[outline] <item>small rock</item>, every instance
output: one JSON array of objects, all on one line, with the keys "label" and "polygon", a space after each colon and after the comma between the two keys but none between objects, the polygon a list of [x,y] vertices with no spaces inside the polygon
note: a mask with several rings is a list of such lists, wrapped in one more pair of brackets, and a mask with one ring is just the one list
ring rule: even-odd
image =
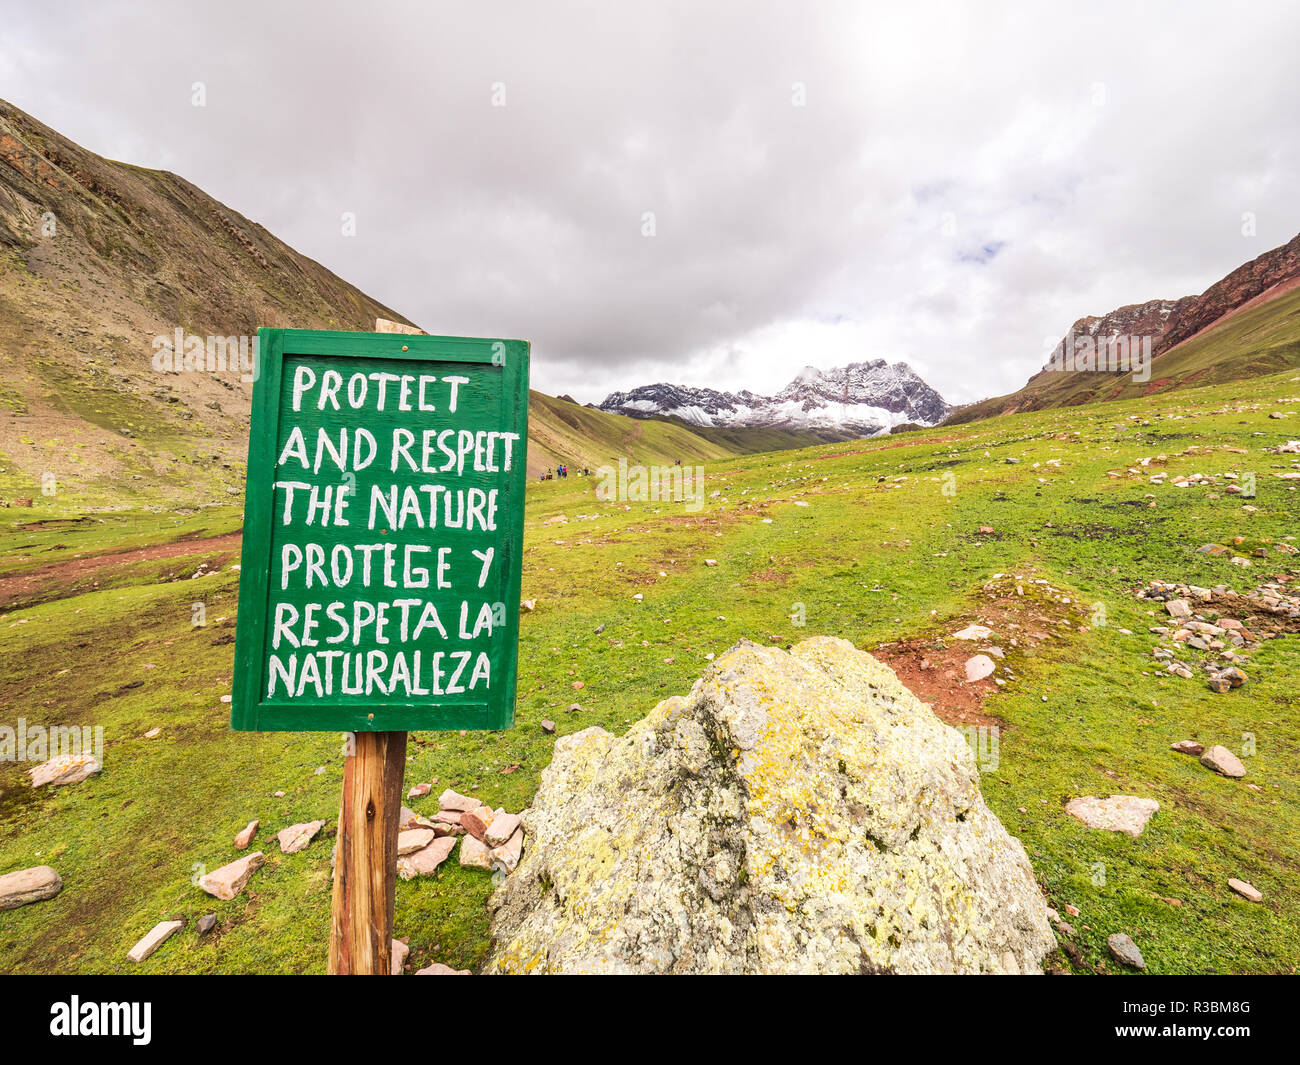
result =
[{"label": "small rock", "polygon": [[972,657],[965,663],[966,682],[973,682],[985,678],[994,672],[996,667],[992,659],[986,655],[980,654]]},{"label": "small rock", "polygon": [[518,815],[499,810],[495,814],[483,837],[483,841],[494,847],[498,847],[509,841],[519,827],[520,819]]},{"label": "small rock", "polygon": [[297,824],[288,827],[280,831],[277,836],[282,853],[286,855],[296,853],[306,848],[325,823],[323,819],[310,822]]},{"label": "small rock", "polygon": [[436,838],[421,850],[398,858],[397,865],[398,875],[405,881],[421,875],[431,875],[447,859],[456,843],[455,835]]},{"label": "small rock", "polygon": [[1193,740],[1182,740],[1171,745],[1171,749],[1177,752],[1195,756],[1201,754],[1205,749],[1203,744]]},{"label": "small rock", "polygon": [[1105,799],[1089,796],[1072,799],[1066,804],[1065,811],[1092,828],[1123,832],[1135,838],[1140,835],[1149,819],[1160,809],[1157,800],[1125,795],[1112,795]]},{"label": "small rock", "polygon": [[129,960],[137,964],[142,962],[152,955],[164,942],[183,927],[184,921],[163,921],[154,926],[131,950],[127,956]]},{"label": "small rock", "polygon": [[234,840],[235,849],[244,850],[250,845],[255,834],[260,824],[259,820],[253,820],[242,830],[237,835]]},{"label": "small rock", "polygon": [[207,935],[215,926],[217,922],[217,917],[215,913],[211,913],[201,917],[197,924],[197,933],[199,937]]},{"label": "small rock", "polygon": [[1145,962],[1140,950],[1130,937],[1123,933],[1115,933],[1107,937],[1107,945],[1112,956],[1117,962],[1134,969],[1142,970],[1146,968]]},{"label": "small rock", "polygon": [[1189,604],[1186,600],[1180,599],[1176,599],[1166,602],[1166,609],[1169,615],[1176,618],[1185,618],[1190,617],[1192,612]]},{"label": "small rock", "polygon": [[709,558],[705,558],[704,561],[706,566],[710,567],[714,567],[718,565],[717,560]]},{"label": "small rock", "polygon": [[413,853],[424,848],[432,842],[436,834],[433,829],[422,828],[398,832],[397,853],[399,857]]},{"label": "small rock", "polygon": [[157,737],[162,731],[160,727],[155,727],[144,733],[144,738],[152,739]]},{"label": "small rock", "polygon": [[1261,892],[1252,885],[1248,883],[1235,878],[1228,879],[1228,886],[1234,891],[1250,901],[1255,902],[1261,902],[1263,897]]},{"label": "small rock", "polygon": [[491,869],[490,848],[484,843],[472,836],[468,835],[463,838],[460,850],[459,863],[462,867],[472,868]]},{"label": "small rock", "polygon": [[1228,777],[1238,778],[1246,776],[1246,770],[1240,759],[1225,747],[1217,745],[1202,753],[1200,760],[1202,764]]},{"label": "small rock", "polygon": [[199,885],[202,890],[224,901],[230,901],[242,891],[255,871],[261,867],[265,860],[264,854],[259,851],[221,867],[201,878]]},{"label": "small rock", "polygon": [[57,756],[27,771],[31,778],[31,787],[70,785],[81,782],[102,770],[102,765],[93,754],[68,754]]},{"label": "small rock", "polygon": [[13,909],[30,903],[47,900],[57,895],[62,887],[61,878],[50,866],[42,865],[0,875],[0,911]]},{"label": "small rock", "polygon": [[431,792],[431,785],[427,783],[421,783],[413,786],[408,792],[407,799],[423,797]]},{"label": "small rock", "polygon": [[979,624],[972,624],[953,634],[951,638],[962,640],[983,640],[992,635],[993,629]]},{"label": "small rock", "polygon": [[1227,680],[1232,688],[1237,688],[1243,685],[1248,679],[1247,674],[1235,665],[1220,672],[1218,675],[1221,679]]},{"label": "small rock", "polygon": [[417,971],[415,975],[470,975],[470,970],[455,970],[444,964],[435,962],[424,968]]},{"label": "small rock", "polygon": [[556,730],[556,725],[554,721],[548,720],[543,720],[541,723],[541,727],[544,733],[553,734]]},{"label": "small rock", "polygon": [[490,808],[482,806],[475,810],[462,813],[461,824],[469,835],[477,840],[485,842],[488,828],[494,820],[494,815]]},{"label": "small rock", "polygon": [[393,939],[391,945],[392,975],[401,975],[406,959],[409,954],[409,946],[405,943],[397,939]]},{"label": "small rock", "polygon": [[522,856],[523,834],[522,828],[517,828],[506,843],[492,848],[489,853],[489,861],[492,868],[508,874],[514,870]]},{"label": "small rock", "polygon": [[482,806],[481,800],[460,794],[449,788],[442,793],[439,799],[440,811],[447,811],[468,812]]}]

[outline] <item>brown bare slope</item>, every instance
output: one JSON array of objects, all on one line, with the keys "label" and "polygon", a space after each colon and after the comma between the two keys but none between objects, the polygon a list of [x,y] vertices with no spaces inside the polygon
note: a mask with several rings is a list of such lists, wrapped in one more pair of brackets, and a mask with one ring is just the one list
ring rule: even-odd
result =
[{"label": "brown bare slope", "polygon": [[1257,376],[1300,365],[1300,304],[1295,293],[1300,282],[1300,234],[1285,245],[1275,248],[1231,272],[1198,296],[1126,306],[1101,317],[1086,317],[1076,322],[1068,335],[1107,339],[1117,334],[1152,337],[1150,375],[1129,372],[1063,371],[1046,366],[1015,393],[972,404],[953,415],[946,424],[960,424],[1000,414],[1076,405]]}]

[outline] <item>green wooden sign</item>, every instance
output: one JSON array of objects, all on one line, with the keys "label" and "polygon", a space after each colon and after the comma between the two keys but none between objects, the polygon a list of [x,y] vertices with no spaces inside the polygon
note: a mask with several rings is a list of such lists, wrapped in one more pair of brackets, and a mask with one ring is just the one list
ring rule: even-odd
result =
[{"label": "green wooden sign", "polygon": [[389,731],[505,728],[512,724],[515,695],[526,461],[529,346],[527,342],[415,335],[261,329],[249,448],[231,726],[241,730]]}]

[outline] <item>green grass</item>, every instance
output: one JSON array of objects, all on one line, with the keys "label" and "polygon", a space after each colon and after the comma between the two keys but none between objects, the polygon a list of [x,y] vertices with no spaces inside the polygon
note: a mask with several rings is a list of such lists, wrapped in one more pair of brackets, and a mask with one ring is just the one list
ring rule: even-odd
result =
[{"label": "green grass", "polygon": [[[997,767],[982,777],[988,804],[1025,845],[1051,905],[1073,904],[1083,970],[1106,962],[1105,935],[1125,930],[1140,944],[1151,972],[1294,972],[1300,960],[1300,714],[1300,638],[1270,640],[1250,657],[1248,685],[1225,696],[1154,670],[1151,605],[1131,592],[1151,577],[1250,588],[1270,574],[1300,571],[1275,543],[1300,534],[1300,498],[1273,474],[1293,461],[1261,450],[1298,434],[1300,422],[1267,418],[1298,386],[1285,375],[1065,411],[1045,411],[889,438],[703,461],[711,500],[695,515],[674,504],[601,504],[589,478],[529,484],[523,592],[538,608],[522,617],[517,722],[508,732],[412,735],[407,783],[433,779],[517,811],[529,802],[554,741],[538,725],[550,717],[562,735],[597,724],[619,734],[665,696],[686,692],[708,661],[743,636],[766,643],[834,633],[868,649],[899,637],[939,635],[981,610],[983,586],[995,572],[1047,578],[1088,615],[1104,605],[1106,625],[1078,623],[1035,651],[1013,652],[1014,679],[984,706],[1004,722]],[[330,910],[328,837],[287,858],[263,841],[270,863],[234,903],[213,901],[189,882],[197,864],[210,869],[236,857],[231,838],[249,819],[260,818],[263,838],[295,821],[336,817],[343,761],[336,734],[243,735],[227,730],[237,575],[228,565],[216,576],[176,582],[161,570],[132,574],[123,583],[0,614],[0,721],[103,725],[105,772],[80,785],[37,794],[22,786],[22,765],[0,765],[0,871],[50,862],[66,880],[58,898],[0,916],[0,972],[323,972]],[[411,937],[413,967],[435,960],[472,969],[485,957],[491,877],[453,864],[436,877],[398,883],[396,934]],[[1089,830],[1062,812],[1069,797],[1118,793],[1155,796],[1162,807],[1140,839]],[[1125,471],[1141,457],[1165,453],[1170,473],[1254,471],[1260,488],[1252,515],[1233,497],[1152,484]],[[1230,781],[1167,749],[1184,737],[1240,749],[1244,732],[1257,738],[1245,781]],[[217,912],[219,933],[200,942],[190,925],[139,968],[124,953],[159,919]],[[138,527],[122,516],[119,524],[43,533],[42,545],[102,549],[137,542]],[[1244,551],[1272,542],[1271,557],[1246,570],[1194,553],[1200,544],[1242,536]],[[1265,893],[1263,904],[1248,904],[1226,888],[1228,876],[1251,881]],[[228,529],[206,512],[184,528]],[[205,603],[207,627],[191,626],[193,602]],[[1190,445],[1216,450],[1180,456]]]}]

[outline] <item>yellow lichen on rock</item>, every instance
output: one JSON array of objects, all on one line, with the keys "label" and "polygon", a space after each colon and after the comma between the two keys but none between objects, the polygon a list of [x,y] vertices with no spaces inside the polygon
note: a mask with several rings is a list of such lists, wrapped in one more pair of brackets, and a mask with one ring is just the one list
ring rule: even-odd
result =
[{"label": "yellow lichen on rock", "polygon": [[560,740],[525,820],[531,848],[493,897],[493,945],[487,969],[506,972],[969,972],[1034,971],[1055,942],[1026,855],[982,802],[975,763],[963,735],[945,725],[881,663],[842,640],[823,637],[805,641],[789,651],[743,642],[722,655],[686,696],[664,700],[620,739],[593,728]]}]

